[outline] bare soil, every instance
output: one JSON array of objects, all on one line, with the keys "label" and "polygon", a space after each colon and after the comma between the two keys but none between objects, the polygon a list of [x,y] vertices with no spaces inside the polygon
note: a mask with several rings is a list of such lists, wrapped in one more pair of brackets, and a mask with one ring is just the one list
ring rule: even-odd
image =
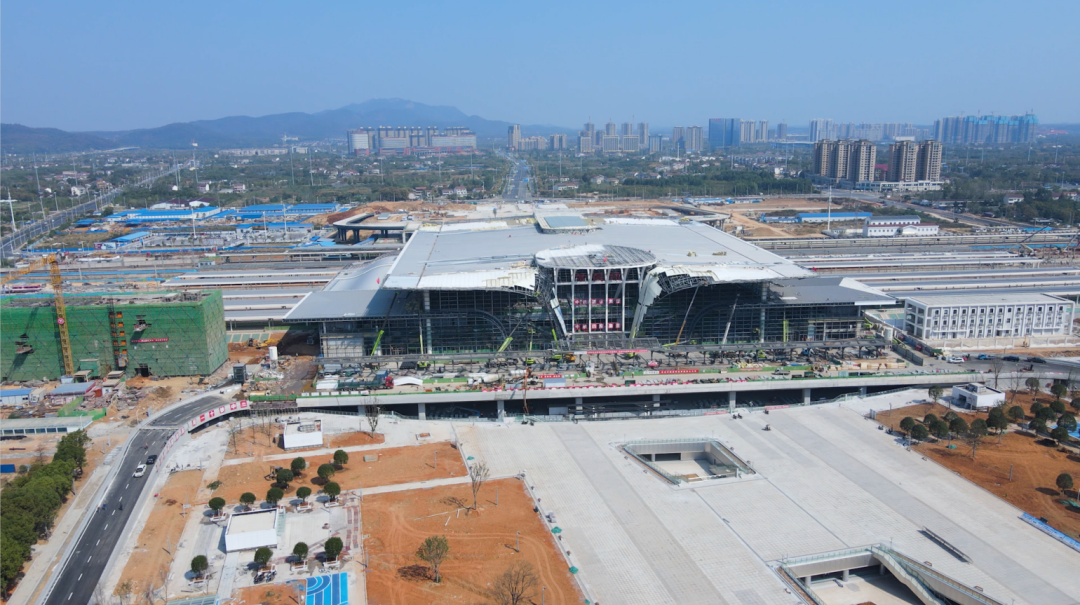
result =
[{"label": "bare soil", "polygon": [[296,590],[282,583],[247,587],[234,591],[233,603],[245,603],[251,605],[296,605]]},{"label": "bare soil", "polygon": [[[362,431],[357,432],[343,433],[329,437],[329,447],[336,448],[377,444],[385,443],[385,435],[380,433],[375,433],[373,437],[369,432]],[[362,453],[356,452],[350,455],[357,455],[362,456]]]},{"label": "bare soil", "polygon": [[199,489],[203,472],[194,470],[175,473],[167,481],[164,488],[155,496],[154,506],[140,535],[135,549],[127,561],[117,586],[129,580],[134,586],[134,594],[140,594],[149,583],[159,588],[163,584],[162,569],[167,573],[174,556],[167,549],[175,551],[186,522],[183,506],[185,502],[194,506],[186,511],[188,515],[202,514],[203,510],[192,501]]},{"label": "bare soil", "polygon": [[[417,482],[433,479],[466,476],[467,471],[459,453],[448,441],[422,445],[379,449],[350,453],[350,462],[335,473],[331,480],[338,483],[343,491],[354,490],[361,486],[368,487]],[[250,492],[263,499],[274,481],[267,478],[274,466],[288,468],[291,459],[278,460],[261,460],[221,467],[217,478],[224,485],[214,492],[232,505],[237,503],[242,492]],[[298,451],[297,456],[304,457],[308,465],[301,478],[292,482],[285,491],[286,495],[294,494],[297,487],[304,485],[311,487],[314,493],[318,493],[324,483],[317,473],[319,465],[332,462],[332,455],[308,456]],[[363,455],[378,455],[378,462],[363,462]],[[438,461],[435,468],[436,453]]]},{"label": "bare soil", "polygon": [[[549,603],[581,603],[583,599],[559,550],[561,544],[547,529],[533,508],[533,503],[519,479],[504,479],[486,482],[479,496],[479,509],[468,515],[452,502],[454,498],[472,504],[471,488],[467,485],[388,493],[365,497],[363,505],[363,525],[369,557],[367,581],[368,603],[374,605],[439,604],[492,602],[490,591],[493,582],[512,562],[523,559],[532,565],[542,586],[546,586],[545,601]],[[446,536],[450,547],[449,555],[441,568],[442,582],[435,583],[429,566],[415,558],[415,551],[428,536]],[[539,587],[532,602],[540,602]],[[515,550],[520,531],[520,553]],[[494,506],[497,488],[499,505]]]},{"label": "bare soil", "polygon": [[[956,449],[948,449],[946,440],[921,443],[914,446],[915,450],[963,476],[1035,517],[1046,518],[1053,527],[1074,537],[1080,536],[1080,511],[1060,503],[1066,498],[1078,500],[1075,490],[1070,490],[1067,496],[1055,487],[1056,478],[1061,473],[1070,473],[1080,483],[1080,455],[1059,447],[1050,440],[1034,437],[1024,432],[1015,432],[1014,425],[1001,439],[996,435],[985,436],[978,446],[973,460],[971,446],[955,440]],[[877,419],[887,426],[898,428],[900,420],[907,415],[919,419],[931,412],[941,417],[949,409],[943,406],[917,405],[893,410],[891,417],[888,412],[877,413]],[[1030,408],[1033,398],[1028,393],[1019,393],[1005,406],[1019,405],[1024,408],[1030,419]],[[969,422],[976,417],[987,418],[985,412],[977,415],[957,412]],[[1047,405],[1052,397],[1039,395],[1039,401]]]}]

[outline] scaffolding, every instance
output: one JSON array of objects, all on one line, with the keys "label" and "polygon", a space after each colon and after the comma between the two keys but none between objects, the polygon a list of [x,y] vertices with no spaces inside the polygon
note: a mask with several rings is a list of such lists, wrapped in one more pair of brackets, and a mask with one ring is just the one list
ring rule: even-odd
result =
[{"label": "scaffolding", "polygon": [[[221,291],[136,294],[67,295],[66,313],[72,353],[80,371],[91,370],[96,375],[103,375],[112,370],[124,370],[128,375],[185,376],[210,374],[228,359],[224,319],[224,308]],[[5,381],[55,379],[65,373],[55,304],[50,299],[38,297],[8,297],[1,300],[0,329],[5,336],[0,346],[0,378]]]}]

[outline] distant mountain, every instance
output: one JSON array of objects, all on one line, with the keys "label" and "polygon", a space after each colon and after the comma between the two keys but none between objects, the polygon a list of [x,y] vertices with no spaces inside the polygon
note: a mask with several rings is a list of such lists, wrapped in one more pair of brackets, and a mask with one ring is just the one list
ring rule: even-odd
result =
[{"label": "distant mountain", "polygon": [[99,150],[107,149],[117,146],[111,142],[101,137],[86,133],[72,133],[53,128],[34,128],[16,124],[0,124],[0,147],[4,153],[62,153],[76,151]]},{"label": "distant mountain", "polygon": [[[298,112],[256,117],[239,116],[172,124],[154,128],[112,132],[69,133],[54,129],[39,129],[3,124],[0,141],[5,153],[80,151],[132,146],[145,148],[174,149],[189,148],[193,140],[202,148],[248,147],[280,143],[283,135],[308,139],[343,138],[346,130],[361,127],[390,126],[463,126],[471,128],[481,138],[504,138],[511,123],[467,115],[453,106],[433,106],[402,99],[373,99],[366,102],[311,114]],[[526,126],[522,127],[524,137],[538,134],[571,133],[570,129],[552,126]]]}]

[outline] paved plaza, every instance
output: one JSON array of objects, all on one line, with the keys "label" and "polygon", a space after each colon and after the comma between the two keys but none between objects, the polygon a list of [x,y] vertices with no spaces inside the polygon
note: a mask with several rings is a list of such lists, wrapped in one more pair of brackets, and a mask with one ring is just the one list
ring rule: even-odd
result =
[{"label": "paved plaza", "polygon": [[[496,477],[524,471],[545,513],[554,512],[562,532],[561,542],[591,597],[601,602],[757,605],[800,602],[769,567],[784,559],[882,543],[972,586],[1003,602],[1057,605],[1075,604],[1080,593],[1080,555],[1019,520],[1020,510],[913,452],[862,416],[869,409],[907,404],[910,392],[837,404],[743,414],[741,421],[721,416],[580,423],[538,423],[534,426],[486,423],[454,425],[464,453],[487,463]],[[616,448],[630,439],[714,438],[724,443],[757,470],[757,475],[691,487],[673,487]],[[945,538],[972,558],[971,564],[960,561],[919,532],[925,527]]]}]

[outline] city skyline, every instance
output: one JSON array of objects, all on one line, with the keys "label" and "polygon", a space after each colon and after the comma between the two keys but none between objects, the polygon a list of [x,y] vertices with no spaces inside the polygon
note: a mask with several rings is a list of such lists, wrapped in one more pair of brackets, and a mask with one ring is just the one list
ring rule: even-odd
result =
[{"label": "city skyline", "polygon": [[[0,24],[0,48],[5,58],[0,80],[4,122],[76,131],[125,130],[236,115],[261,116],[292,112],[318,112],[371,98],[406,98],[437,105],[455,105],[470,115],[525,124],[553,124],[570,128],[597,107],[620,123],[644,116],[657,128],[688,124],[704,126],[710,118],[727,115],[755,116],[791,125],[830,115],[849,122],[906,122],[928,125],[941,116],[1037,113],[1044,123],[1080,122],[1075,102],[1080,85],[1069,73],[1067,60],[1079,47],[1068,26],[1080,17],[1080,4],[1046,1],[1012,13],[1007,32],[995,17],[1001,12],[983,3],[912,4],[899,14],[885,5],[823,11],[812,5],[790,3],[779,6],[691,4],[676,12],[602,2],[583,5],[558,2],[535,8],[473,2],[466,6],[433,4],[420,12],[393,5],[337,5],[318,11],[290,11],[288,4],[271,2],[257,11],[233,4],[90,6],[62,2],[6,4]],[[612,47],[599,37],[581,39],[565,19],[572,14],[577,22],[604,22],[613,30],[645,37],[653,30],[677,30],[689,15],[702,22],[767,23],[782,34],[765,45],[753,27],[726,30],[725,47],[745,50],[743,61],[727,61],[709,36],[680,39],[680,52],[700,59],[680,62],[648,45]],[[849,54],[846,45],[851,33],[876,31],[884,22],[904,33],[906,52],[893,57],[892,69],[920,72],[918,87],[872,82],[839,90],[830,82],[855,81],[880,68],[873,53]],[[346,22],[394,23],[406,19],[423,37],[408,45],[396,27],[371,27],[355,38],[333,34]],[[830,79],[791,63],[791,58],[807,52],[845,55]],[[680,82],[677,96],[662,84],[629,96],[621,85],[649,72],[664,72],[666,81]],[[543,53],[529,45],[507,44],[482,33],[499,29],[513,21],[518,39],[545,39]],[[493,77],[472,81],[447,66],[480,63]],[[588,83],[571,95],[541,82]],[[932,13],[936,22],[965,24],[945,33],[925,20]],[[947,67],[939,61],[945,56],[968,58]],[[443,44],[440,37],[453,32],[455,44]],[[383,48],[378,57],[355,49]],[[636,7],[650,12],[644,21]]]}]

